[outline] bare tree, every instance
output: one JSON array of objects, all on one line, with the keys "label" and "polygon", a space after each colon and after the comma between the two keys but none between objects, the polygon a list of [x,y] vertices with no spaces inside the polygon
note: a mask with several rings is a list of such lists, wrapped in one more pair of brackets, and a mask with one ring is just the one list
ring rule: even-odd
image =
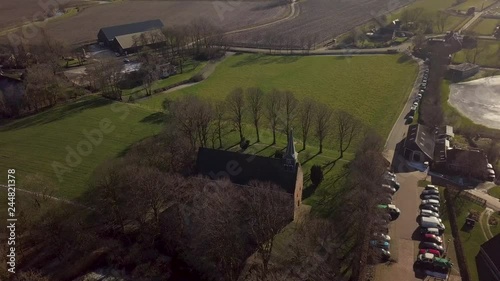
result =
[{"label": "bare tree", "polygon": [[356,136],[356,134],[360,133],[361,125],[360,121],[356,119],[353,115],[341,110],[335,112],[334,117],[334,123],[336,126],[336,132],[335,136],[338,142],[338,149],[340,154],[339,159],[343,158],[344,153],[350,146],[353,140]]},{"label": "bare tree", "polygon": [[269,263],[274,244],[275,236],[281,232],[286,225],[293,220],[293,196],[281,190],[276,186],[270,183],[252,182],[250,188],[245,189],[245,208],[247,212],[245,218],[249,224],[248,232],[251,238],[257,244],[257,251],[262,261],[262,279],[265,280],[268,270]]},{"label": "bare tree", "polygon": [[299,114],[300,124],[302,139],[303,147],[302,145],[302,150],[306,150],[306,144],[309,134],[312,123],[314,119],[315,105],[314,101],[313,100],[309,98],[304,98],[300,104]]},{"label": "bare tree", "polygon": [[199,142],[202,147],[206,147],[210,124],[212,123],[214,115],[214,110],[212,107],[211,103],[205,100],[200,99],[197,105],[196,104],[196,109],[194,113],[195,115],[195,125],[196,125]]},{"label": "bare tree", "polygon": [[291,127],[295,120],[297,116],[297,110],[299,103],[299,102],[293,93],[293,92],[289,91],[285,91],[283,94],[283,103],[285,111],[285,123],[286,135],[290,131]]},{"label": "bare tree", "polygon": [[235,88],[226,98],[226,103],[230,116],[230,118],[235,126],[239,132],[240,140],[244,140],[243,131],[243,119],[245,107],[245,99],[243,90],[240,88]]},{"label": "bare tree", "polygon": [[158,66],[160,62],[158,54],[149,47],[142,47],[138,55],[139,60],[141,63],[141,69],[144,73],[143,80],[143,86],[147,96],[150,96],[152,93],[152,87],[154,82],[159,79],[160,74],[159,73]]},{"label": "bare tree", "polygon": [[25,99],[28,103],[28,106],[33,108],[36,112],[45,105],[54,105],[57,101],[61,91],[57,77],[53,72],[47,70],[47,65],[43,64],[36,64],[26,68],[26,77],[23,81],[25,88]]},{"label": "bare tree", "polygon": [[448,13],[444,11],[438,11],[436,15],[436,24],[438,28],[438,31],[442,33],[443,32],[444,32],[445,27],[448,20],[451,15]]},{"label": "bare tree", "polygon": [[262,90],[258,88],[248,88],[246,91],[247,101],[248,99],[249,108],[252,118],[253,124],[255,128],[256,132],[257,142],[260,142],[259,128],[260,120],[262,116],[262,112],[264,103],[264,95]]},{"label": "bare tree", "polygon": [[317,103],[315,107],[316,111],[315,117],[315,134],[319,141],[319,153],[323,153],[323,143],[325,139],[329,134],[332,127],[332,121],[333,113],[332,109],[328,106],[320,103]]},{"label": "bare tree", "polygon": [[214,119],[215,131],[217,138],[219,142],[219,148],[223,147],[222,143],[222,139],[223,131],[225,126],[226,112],[226,105],[224,101],[221,101],[214,104]]},{"label": "bare tree", "polygon": [[283,96],[281,92],[277,90],[273,90],[267,95],[266,104],[266,111],[265,113],[270,125],[273,135],[273,140],[272,144],[276,144],[276,131],[278,126],[279,120],[279,112],[281,107],[283,103]]}]

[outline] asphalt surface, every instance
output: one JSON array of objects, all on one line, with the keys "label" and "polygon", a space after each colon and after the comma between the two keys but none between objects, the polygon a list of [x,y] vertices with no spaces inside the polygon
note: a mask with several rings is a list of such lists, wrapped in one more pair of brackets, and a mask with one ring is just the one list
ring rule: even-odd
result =
[{"label": "asphalt surface", "polygon": [[[423,72],[426,67],[420,60],[419,62],[420,70],[416,80],[412,91],[409,96],[406,104],[398,119],[394,125],[387,140],[384,155],[391,163],[401,187],[394,197],[393,203],[400,209],[401,213],[398,219],[391,223],[390,229],[391,243],[391,256],[398,261],[388,266],[383,265],[377,266],[376,275],[376,280],[386,280],[391,281],[402,280],[407,281],[422,280],[426,277],[416,274],[413,267],[417,252],[420,237],[418,229],[417,217],[419,213],[419,208],[420,200],[419,196],[423,188],[418,186],[418,181],[427,178],[426,172],[421,172],[407,165],[406,161],[398,150],[405,138],[409,126],[405,124],[407,115],[418,91],[419,84],[422,79]],[[459,276],[452,275],[449,280],[462,280]]]},{"label": "asphalt surface", "polygon": [[417,181],[426,177],[425,173],[419,172],[408,166],[401,155],[396,152],[399,145],[404,139],[409,125],[405,124],[407,115],[413,102],[414,98],[418,92],[418,88],[423,74],[424,66],[422,61],[418,61],[420,70],[414,85],[403,110],[398,118],[391,131],[386,143],[385,157],[392,162],[392,166],[397,175],[401,187],[394,197],[393,203],[400,209],[401,213],[399,218],[391,223],[390,229],[391,243],[391,255],[398,261],[389,267],[383,265],[377,266],[376,280],[402,280],[409,281],[422,279],[416,277],[413,268],[418,242],[413,240],[414,234],[418,227],[416,220],[418,212],[419,196],[420,191],[417,187]]}]

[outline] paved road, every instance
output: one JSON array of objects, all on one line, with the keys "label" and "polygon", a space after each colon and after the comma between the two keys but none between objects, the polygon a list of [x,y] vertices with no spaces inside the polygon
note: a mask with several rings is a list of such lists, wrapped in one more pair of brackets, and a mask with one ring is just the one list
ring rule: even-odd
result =
[{"label": "paved road", "polygon": [[471,189],[473,190],[468,190],[466,191],[481,198],[486,200],[486,205],[487,207],[492,209],[495,211],[500,211],[500,203],[499,199],[489,195],[489,194],[485,193],[487,192],[486,190],[478,189]]},{"label": "paved road", "polygon": [[[400,217],[392,223],[390,228],[391,244],[391,254],[398,261],[390,266],[381,265],[376,268],[376,280],[402,280],[407,281],[422,280],[422,277],[416,275],[413,268],[419,241],[417,217],[419,212],[419,195],[424,188],[418,186],[418,181],[426,178],[426,173],[417,171],[406,165],[406,162],[402,156],[396,152],[398,145],[403,141],[406,136],[408,125],[405,124],[405,118],[410,109],[413,99],[418,92],[418,88],[425,67],[421,61],[419,61],[420,70],[412,91],[408,98],[404,108],[393,127],[387,140],[384,156],[392,162],[392,166],[396,173],[401,187],[394,197],[394,202],[401,211]],[[451,280],[461,280],[460,276],[452,276]]]},{"label": "paved road", "polygon": [[473,18],[472,18],[465,24],[462,27],[459,31],[459,33],[461,33],[465,30],[467,30],[475,21],[481,17],[484,12],[485,11],[480,11],[482,12],[476,12]]},{"label": "paved road", "polygon": [[418,209],[419,199],[418,195],[420,191],[417,187],[418,180],[425,178],[425,174],[417,171],[409,172],[409,168],[405,164],[404,160],[395,153],[397,146],[405,137],[408,127],[405,123],[405,118],[411,107],[413,99],[418,91],[418,86],[422,76],[424,67],[423,63],[419,61],[420,70],[417,78],[403,110],[398,118],[391,131],[386,143],[385,157],[391,162],[396,173],[401,186],[400,190],[394,195],[394,202],[401,211],[400,217],[392,223],[390,228],[391,244],[391,253],[398,262],[388,267],[384,265],[377,266],[376,280],[402,280],[409,281],[422,279],[416,278],[413,269],[416,247],[416,242],[411,239],[415,231],[418,227],[416,220]]}]

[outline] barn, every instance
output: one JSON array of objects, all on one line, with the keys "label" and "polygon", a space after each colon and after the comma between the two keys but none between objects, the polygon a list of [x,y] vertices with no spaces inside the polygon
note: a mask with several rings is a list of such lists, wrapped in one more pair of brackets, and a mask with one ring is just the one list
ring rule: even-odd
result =
[{"label": "barn", "polygon": [[112,47],[114,40],[115,42],[116,37],[125,35],[136,34],[149,31],[161,29],[165,26],[160,19],[152,20],[132,23],[114,26],[106,27],[100,29],[97,35],[98,43],[108,47]]}]

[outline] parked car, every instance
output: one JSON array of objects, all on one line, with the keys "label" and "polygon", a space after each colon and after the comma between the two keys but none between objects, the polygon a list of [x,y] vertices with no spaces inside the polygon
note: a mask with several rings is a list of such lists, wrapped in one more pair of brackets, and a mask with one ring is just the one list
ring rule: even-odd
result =
[{"label": "parked car", "polygon": [[435,244],[441,245],[442,243],[442,238],[436,235],[432,234],[424,234],[423,239],[423,241],[428,242],[437,243]]},{"label": "parked car", "polygon": [[435,243],[429,242],[421,242],[419,246],[420,249],[433,249],[439,251],[441,255],[444,253],[444,248],[441,246]]},{"label": "parked car", "polygon": [[453,263],[448,259],[443,258],[435,257],[433,261],[433,266],[436,268],[449,269],[453,267]]},{"label": "parked car", "polygon": [[427,200],[431,200],[430,199],[439,201],[440,199],[441,198],[437,195],[423,195],[422,194],[421,199]]},{"label": "parked car", "polygon": [[421,227],[430,228],[436,228],[440,230],[438,231],[444,231],[445,229],[445,227],[440,218],[432,217],[428,217],[420,216],[418,220],[419,224]]},{"label": "parked car", "polygon": [[432,205],[437,207],[438,208],[440,207],[440,203],[439,200],[431,199],[427,199],[429,200],[423,200],[421,201],[421,205]]},{"label": "parked car", "polygon": [[419,265],[423,265],[427,264],[428,265],[432,265],[433,261],[434,261],[435,255],[431,253],[427,252],[420,254],[417,256],[417,261],[416,261]]},{"label": "parked car", "polygon": [[380,240],[372,240],[371,242],[370,240],[370,245],[374,247],[381,248],[387,250],[389,250],[390,246],[389,242]]},{"label": "parked car", "polygon": [[391,237],[389,235],[381,233],[373,233],[373,237],[380,240],[389,241],[387,242],[391,241]]},{"label": "parked car", "polygon": [[418,207],[422,210],[429,210],[435,212],[439,212],[439,208],[433,205],[427,204],[422,204]]},{"label": "parked car", "polygon": [[390,259],[391,255],[390,251],[386,250],[382,248],[375,248],[376,253],[380,255],[381,256],[383,260],[387,260]]},{"label": "parked car", "polygon": [[431,217],[435,217],[439,218],[440,216],[438,212],[430,211],[432,210],[423,209],[420,211],[420,215],[422,216]]},{"label": "parked car", "polygon": [[397,219],[400,215],[400,209],[395,206],[396,205],[390,204],[381,204],[377,206],[380,209],[386,209],[391,218],[390,220],[392,221]]},{"label": "parked car", "polygon": [[491,163],[487,163],[487,169],[493,169],[493,167]]},{"label": "parked car", "polygon": [[434,190],[438,191],[438,188],[434,185],[426,185],[425,190]]},{"label": "parked car", "polygon": [[395,180],[397,178],[396,174],[392,172],[388,171],[387,170],[387,175],[388,175],[394,178]]},{"label": "parked car", "polygon": [[382,186],[384,189],[392,194],[394,194],[397,190],[389,185],[387,184],[382,184]]},{"label": "parked car", "polygon": [[[412,103],[412,106],[410,108],[411,111],[415,111],[418,107],[417,105],[413,105]],[[413,122],[413,116],[410,116],[409,115],[409,119],[411,117],[412,119]]]},{"label": "parked car", "polygon": [[430,228],[422,227],[421,226],[420,231],[422,235],[429,234],[433,234],[437,236],[441,236],[442,235],[442,231],[441,231],[437,228]]},{"label": "parked car", "polygon": [[439,195],[439,191],[435,189],[429,189],[422,191],[422,193],[420,194],[425,195]]},{"label": "parked car", "polygon": [[413,122],[414,118],[412,115],[410,116],[406,119],[405,125],[406,124],[411,124]]},{"label": "parked car", "polygon": [[432,254],[436,257],[440,257],[441,255],[441,254],[438,250],[432,249],[420,249],[419,252],[419,254],[431,253]]}]

